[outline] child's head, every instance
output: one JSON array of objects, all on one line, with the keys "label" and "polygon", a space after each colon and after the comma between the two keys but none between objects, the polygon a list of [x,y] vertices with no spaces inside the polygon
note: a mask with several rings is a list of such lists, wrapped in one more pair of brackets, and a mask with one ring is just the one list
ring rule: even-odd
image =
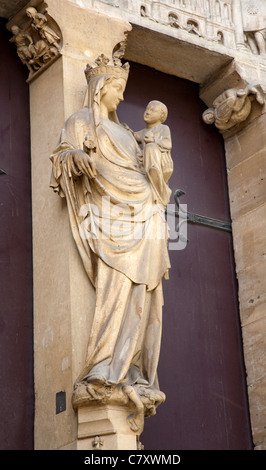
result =
[{"label": "child's head", "polygon": [[155,100],[149,102],[144,113],[144,121],[148,124],[153,124],[162,123],[167,119],[168,111],[166,105],[159,101]]}]

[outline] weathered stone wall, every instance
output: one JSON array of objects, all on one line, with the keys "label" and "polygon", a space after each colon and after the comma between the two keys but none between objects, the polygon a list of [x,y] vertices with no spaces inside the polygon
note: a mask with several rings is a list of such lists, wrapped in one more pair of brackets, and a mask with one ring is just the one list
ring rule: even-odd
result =
[{"label": "weathered stone wall", "polygon": [[254,444],[256,449],[266,449],[266,435],[265,431],[266,411],[266,310],[265,306],[266,298],[266,245],[265,241],[266,223],[266,140],[265,132],[266,126],[266,113],[256,117],[243,128],[231,136],[225,139],[226,159],[228,171],[228,179],[234,242],[237,277],[239,284],[239,299],[246,368],[250,410]]}]

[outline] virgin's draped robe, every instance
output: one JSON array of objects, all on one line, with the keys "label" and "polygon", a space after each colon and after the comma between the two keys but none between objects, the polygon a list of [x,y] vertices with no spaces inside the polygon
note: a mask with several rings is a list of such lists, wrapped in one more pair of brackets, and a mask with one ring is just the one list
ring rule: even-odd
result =
[{"label": "virgin's draped robe", "polygon": [[[139,162],[140,150],[131,132],[119,123],[116,117],[112,120],[99,118],[99,91],[107,77],[96,77],[89,90],[89,105],[70,117],[63,128],[58,146],[51,158],[53,165],[51,185],[62,197],[66,197],[73,236],[88,276],[96,290],[96,305],[90,337],[88,343],[87,359],[77,381],[98,382],[108,385],[124,385],[139,386],[158,391],[157,372],[161,337],[163,297],[161,279],[166,276],[170,266],[167,245],[167,226],[164,216],[164,209],[157,204],[149,182]],[[82,150],[86,136],[93,140],[93,160],[97,173],[95,178],[90,179],[76,170],[73,161],[73,150]]]}]

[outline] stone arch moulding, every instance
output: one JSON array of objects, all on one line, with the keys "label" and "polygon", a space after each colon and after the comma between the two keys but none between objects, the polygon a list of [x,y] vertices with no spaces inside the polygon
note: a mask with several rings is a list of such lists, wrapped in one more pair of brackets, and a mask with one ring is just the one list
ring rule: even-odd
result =
[{"label": "stone arch moulding", "polygon": [[62,33],[58,24],[48,13],[48,5],[42,0],[32,0],[7,23],[7,28],[13,35],[10,40],[17,49],[17,53],[21,61],[28,69],[29,73],[27,82],[31,82],[41,73],[45,70],[56,60],[60,57],[62,45]]}]

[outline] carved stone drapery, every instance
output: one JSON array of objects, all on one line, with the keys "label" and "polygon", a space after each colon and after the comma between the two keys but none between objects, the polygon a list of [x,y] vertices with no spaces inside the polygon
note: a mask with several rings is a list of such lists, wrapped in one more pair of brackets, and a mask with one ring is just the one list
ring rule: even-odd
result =
[{"label": "carved stone drapery", "polygon": [[51,18],[47,12],[47,5],[43,2],[31,1],[8,23],[7,27],[13,35],[10,40],[17,47],[17,53],[23,64],[26,65],[29,71],[28,82],[32,81],[36,76],[47,68],[53,61],[59,57],[60,53],[62,39],[62,35],[58,26],[55,21]]}]

